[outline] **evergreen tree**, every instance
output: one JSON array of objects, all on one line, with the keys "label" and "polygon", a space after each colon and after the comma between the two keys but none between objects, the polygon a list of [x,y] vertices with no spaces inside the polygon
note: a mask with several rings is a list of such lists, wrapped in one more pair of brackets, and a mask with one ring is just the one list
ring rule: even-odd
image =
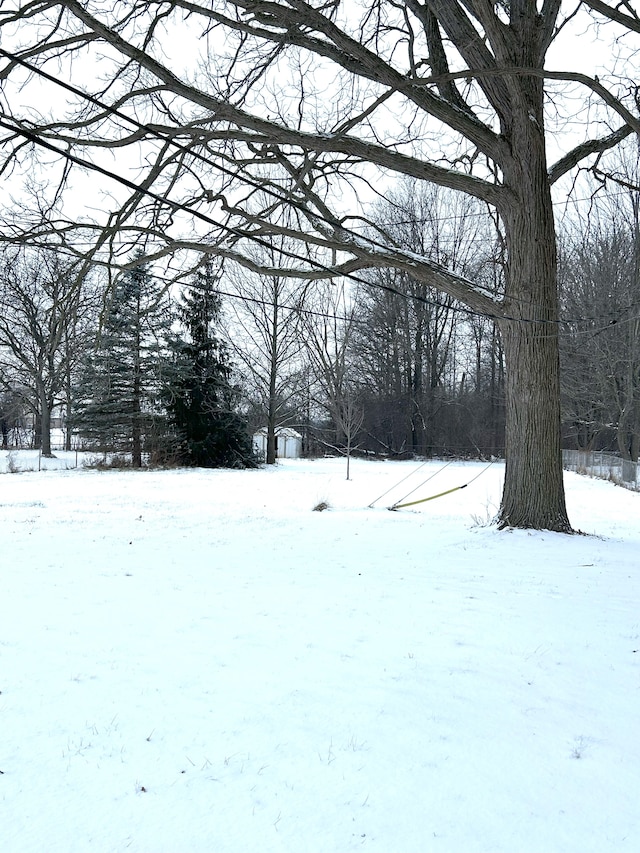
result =
[{"label": "evergreen tree", "polygon": [[105,452],[111,450],[131,453],[132,465],[140,468],[144,451],[153,452],[163,431],[163,414],[161,406],[162,377],[166,359],[166,347],[172,316],[167,299],[144,264],[131,268],[115,286],[95,347],[86,359],[76,396],[74,426],[79,434]]},{"label": "evergreen tree", "polygon": [[184,329],[183,334],[172,341],[173,355],[171,373],[164,394],[170,422],[177,434],[180,460],[186,465],[204,467],[254,467],[256,463],[245,420],[237,412],[238,390],[230,383],[231,367],[226,347],[217,337],[214,330],[220,319],[220,298],[216,288],[216,278],[212,265],[209,261],[185,293],[179,313]]}]

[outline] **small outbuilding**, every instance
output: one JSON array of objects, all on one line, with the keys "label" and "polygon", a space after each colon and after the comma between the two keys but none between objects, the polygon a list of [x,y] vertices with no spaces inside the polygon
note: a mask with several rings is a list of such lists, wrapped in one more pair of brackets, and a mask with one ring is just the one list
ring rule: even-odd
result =
[{"label": "small outbuilding", "polygon": [[[276,458],[281,458],[296,459],[301,458],[302,452],[302,435],[292,428],[286,427],[281,427],[275,429],[276,454]],[[265,427],[257,431],[253,436],[253,442],[256,453],[266,459],[267,449],[267,428]]]}]

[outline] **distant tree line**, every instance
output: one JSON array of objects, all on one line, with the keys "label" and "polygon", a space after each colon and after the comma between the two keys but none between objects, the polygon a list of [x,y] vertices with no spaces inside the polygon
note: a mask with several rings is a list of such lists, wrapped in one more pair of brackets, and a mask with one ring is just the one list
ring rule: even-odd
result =
[{"label": "distant tree line", "polygon": [[[206,259],[183,287],[169,289],[137,252],[111,283],[99,270],[85,270],[53,251],[8,247],[2,255],[0,286],[0,422],[2,447],[29,443],[51,454],[52,419],[64,429],[64,447],[82,446],[104,454],[124,454],[136,468],[146,461],[204,466],[243,466],[257,464],[250,435],[267,426],[267,462],[274,462],[277,427],[290,426],[301,432],[306,454],[501,456],[504,447],[505,401],[503,346],[497,323],[395,269],[370,270],[358,283],[300,285],[288,279],[261,275]],[[640,450],[640,199],[628,175],[616,192],[597,195],[583,219],[574,215],[560,233],[561,332],[564,446],[615,451],[636,461]],[[481,206],[435,187],[421,189],[404,182],[375,211],[402,247],[424,253],[495,294],[503,288],[503,260]]]}]

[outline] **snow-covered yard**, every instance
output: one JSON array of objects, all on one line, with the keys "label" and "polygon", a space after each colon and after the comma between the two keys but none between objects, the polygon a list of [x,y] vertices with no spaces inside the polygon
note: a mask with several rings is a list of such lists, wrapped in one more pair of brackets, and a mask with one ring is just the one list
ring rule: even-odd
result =
[{"label": "snow-covered yard", "polygon": [[[589,536],[507,531],[481,526],[498,505],[503,469],[496,463],[464,490],[395,514],[384,508],[434,473],[417,498],[472,481],[482,463],[430,463],[373,507],[367,505],[417,467],[415,463],[353,462],[350,483],[342,460],[289,461],[258,471],[131,471],[60,470],[0,475],[1,588],[0,597],[0,850],[15,853],[136,851],[140,853],[317,853],[367,850],[382,853],[640,852],[640,494],[567,473],[570,519]],[[60,454],[55,467],[73,466],[75,458]],[[331,505],[324,513],[312,510],[321,500]],[[22,454],[10,467],[25,467]]]}]

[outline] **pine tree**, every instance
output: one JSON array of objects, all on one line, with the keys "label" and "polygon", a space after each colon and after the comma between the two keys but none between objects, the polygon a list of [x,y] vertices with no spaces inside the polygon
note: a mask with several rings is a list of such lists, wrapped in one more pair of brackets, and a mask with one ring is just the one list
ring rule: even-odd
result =
[{"label": "pine tree", "polygon": [[173,355],[171,373],[164,395],[171,424],[176,431],[180,461],[189,466],[210,467],[254,467],[256,463],[246,423],[237,411],[238,390],[231,383],[231,366],[226,346],[217,337],[214,330],[220,319],[221,302],[216,287],[216,277],[211,263],[207,263],[184,295],[179,314],[185,331],[172,342]]},{"label": "pine tree", "polygon": [[76,394],[76,403],[73,420],[75,428],[80,435],[103,451],[117,451],[130,453],[133,467],[141,467],[143,452],[153,451],[163,430],[163,414],[161,406],[162,374],[166,361],[165,349],[172,317],[167,298],[163,296],[160,286],[149,273],[144,264],[131,268],[115,286],[94,350],[87,357]]}]

